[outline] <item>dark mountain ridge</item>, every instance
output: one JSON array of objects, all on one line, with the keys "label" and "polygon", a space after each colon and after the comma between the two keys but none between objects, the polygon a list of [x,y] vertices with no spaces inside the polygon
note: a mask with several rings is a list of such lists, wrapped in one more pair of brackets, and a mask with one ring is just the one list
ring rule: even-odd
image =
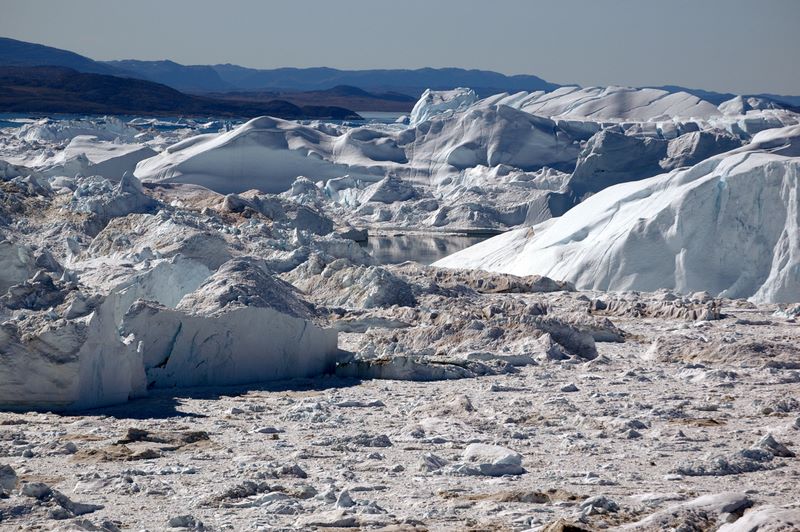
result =
[{"label": "dark mountain ridge", "polygon": [[358,115],[347,109],[336,107],[310,106],[298,106],[282,100],[260,101],[239,101],[221,100],[185,94],[167,86],[144,80],[81,72],[63,67],[46,66],[26,67],[0,67],[0,112],[40,113],[123,114],[138,114],[158,116],[226,116],[247,118],[264,115],[290,119],[316,118],[321,119],[359,119]]},{"label": "dark mountain ridge", "polygon": [[392,92],[380,93],[372,93],[356,87],[346,86],[337,86],[330,89],[315,91],[238,91],[219,93],[209,93],[205,95],[214,98],[235,101],[253,101],[284,100],[300,106],[309,105],[319,105],[338,106],[356,109],[360,111],[379,111],[409,113],[418,99],[404,94]]},{"label": "dark mountain ridge", "polygon": [[59,66],[73,69],[79,72],[112,75],[138,77],[135,73],[126,71],[108,64],[96,61],[76,53],[47,46],[8,38],[0,37],[0,66]]},{"label": "dark mountain ridge", "polygon": [[416,98],[427,88],[442,90],[463,86],[472,88],[484,95],[499,92],[508,92],[544,90],[551,91],[560,86],[532,75],[518,75],[510,76],[490,71],[452,68],[392,69],[366,70],[342,70],[324,67],[308,68],[253,69],[234,65],[226,64],[212,66],[222,80],[243,90],[289,90],[308,91],[323,90],[342,85],[355,86],[368,91],[399,92]]}]

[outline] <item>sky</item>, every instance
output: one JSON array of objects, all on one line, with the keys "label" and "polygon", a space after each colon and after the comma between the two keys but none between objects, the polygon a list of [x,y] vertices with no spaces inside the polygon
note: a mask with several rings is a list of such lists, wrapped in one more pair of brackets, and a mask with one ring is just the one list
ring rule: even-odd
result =
[{"label": "sky", "polygon": [[63,48],[100,60],[120,59],[171,60],[185,64],[231,63],[257,68],[326,66],[345,69],[446,67],[478,68],[510,74],[533,74],[560,84],[653,86],[668,84],[726,92],[800,95],[800,0],[319,0],[0,0],[0,36]]}]

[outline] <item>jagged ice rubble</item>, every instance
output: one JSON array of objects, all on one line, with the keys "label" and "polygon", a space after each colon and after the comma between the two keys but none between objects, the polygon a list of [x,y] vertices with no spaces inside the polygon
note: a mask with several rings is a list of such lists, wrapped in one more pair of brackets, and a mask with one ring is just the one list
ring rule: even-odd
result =
[{"label": "jagged ice rubble", "polygon": [[[769,99],[737,97],[718,106],[688,94],[649,89],[564,87],[555,91],[496,95],[481,100],[473,90],[425,91],[410,115],[390,124],[299,122],[262,117],[245,122],[102,117],[46,119],[8,118],[0,139],[0,528],[63,530],[210,530],[363,528],[381,530],[671,530],[774,531],[800,529],[798,444],[800,439],[800,115]],[[456,234],[500,234],[435,262],[380,263],[363,241],[398,233],[421,242]]]}]

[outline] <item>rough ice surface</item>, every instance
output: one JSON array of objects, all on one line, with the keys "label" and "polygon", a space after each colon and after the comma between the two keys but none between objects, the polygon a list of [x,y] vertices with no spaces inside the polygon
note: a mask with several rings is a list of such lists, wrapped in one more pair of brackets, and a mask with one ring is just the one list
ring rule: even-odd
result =
[{"label": "rough ice surface", "polygon": [[770,505],[766,505],[761,507],[752,509],[745,512],[743,516],[732,523],[725,523],[717,530],[720,532],[749,532],[753,531],[766,532],[778,532],[784,530],[800,527],[800,509],[796,508],[783,508]]},{"label": "rough ice surface", "polygon": [[0,243],[0,291],[4,292],[12,286],[27,280],[34,270],[34,261],[28,249],[24,246],[19,245],[7,240],[2,240]]},{"label": "rough ice surface", "polygon": [[[4,527],[66,530],[310,528],[532,530],[789,530],[797,528],[800,429],[798,295],[798,115],[767,99],[738,98],[717,107],[687,94],[613,87],[496,95],[480,100],[469,90],[425,94],[413,118],[392,124],[304,123],[261,118],[237,126],[221,121],[101,118],[21,121],[0,132],[0,407],[0,521]],[[382,263],[362,246],[377,235],[435,250],[455,231],[497,232],[512,230],[443,261],[448,267]]]},{"label": "rough ice surface", "polygon": [[446,91],[435,91],[427,90],[422,94],[412,110],[409,119],[411,125],[416,125],[430,119],[434,116],[463,110],[475,103],[478,99],[477,95],[472,89],[464,88],[457,88],[457,89]]},{"label": "rough ice surface", "polygon": [[[245,258],[230,260],[236,253],[224,235],[190,213],[175,213],[176,219],[163,210],[165,205],[146,192],[136,178],[126,174],[117,184],[100,177],[74,179],[74,193],[67,185],[59,195],[47,190],[45,198],[62,203],[61,216],[82,218],[65,238],[59,263],[49,252],[4,240],[0,246],[3,267],[2,286],[7,292],[0,301],[5,311],[17,312],[17,318],[3,323],[0,335],[3,356],[0,367],[6,385],[0,388],[0,403],[6,408],[84,409],[123,402],[146,393],[147,388],[243,383],[317,375],[333,369],[338,355],[336,331],[316,325],[316,312],[286,283],[278,279],[265,261]],[[290,219],[281,208],[271,214],[289,226],[285,230],[315,231],[317,222],[325,218],[300,205]],[[35,191],[26,191],[29,198],[39,197]],[[220,210],[231,202],[219,201]],[[58,254],[60,246],[50,247]]]},{"label": "rough ice surface", "polygon": [[462,455],[463,462],[455,465],[453,471],[459,474],[492,476],[517,475],[524,473],[525,469],[521,466],[522,456],[512,450],[499,446],[473,443],[467,446]]},{"label": "rough ice surface", "polygon": [[726,492],[718,494],[706,495],[667,508],[635,523],[629,524],[622,528],[629,530],[645,530],[662,529],[670,527],[715,527],[725,524],[725,518],[745,511],[753,505],[753,501],[744,493],[732,492]]}]

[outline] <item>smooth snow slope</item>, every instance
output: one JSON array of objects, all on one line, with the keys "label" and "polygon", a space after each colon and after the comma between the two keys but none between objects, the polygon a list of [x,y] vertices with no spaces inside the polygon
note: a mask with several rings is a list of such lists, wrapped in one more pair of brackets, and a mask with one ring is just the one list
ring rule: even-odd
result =
[{"label": "smooth snow slope", "polygon": [[609,86],[581,88],[575,87],[563,87],[549,93],[539,92],[527,93],[523,92],[509,95],[497,95],[486,99],[487,103],[508,105],[532,114],[551,117],[599,120],[620,120],[645,121],[666,117],[675,117],[705,119],[723,114],[716,106],[693,95],[683,92],[670,93],[659,89]]},{"label": "smooth snow slope", "polygon": [[521,275],[538,274],[574,282],[578,288],[609,290],[652,290],[667,288],[685,292],[706,290],[710,293],[732,298],[748,297],[760,302],[789,302],[800,300],[800,125],[758,133],[750,145],[706,160],[690,168],[639,181],[617,185],[601,191],[561,216],[533,227],[514,230],[449,256],[434,265],[446,267],[468,267]]},{"label": "smooth snow slope", "polygon": [[324,160],[322,155],[332,151],[333,137],[319,130],[288,121],[261,116],[233,130],[217,135],[211,134],[199,135],[173,145],[157,156],[138,163],[135,176],[148,181],[190,183],[202,185],[222,193],[240,192],[249,189],[256,188],[265,192],[281,192],[287,189],[298,175],[306,175],[318,178],[331,178],[354,172],[353,169]]}]

